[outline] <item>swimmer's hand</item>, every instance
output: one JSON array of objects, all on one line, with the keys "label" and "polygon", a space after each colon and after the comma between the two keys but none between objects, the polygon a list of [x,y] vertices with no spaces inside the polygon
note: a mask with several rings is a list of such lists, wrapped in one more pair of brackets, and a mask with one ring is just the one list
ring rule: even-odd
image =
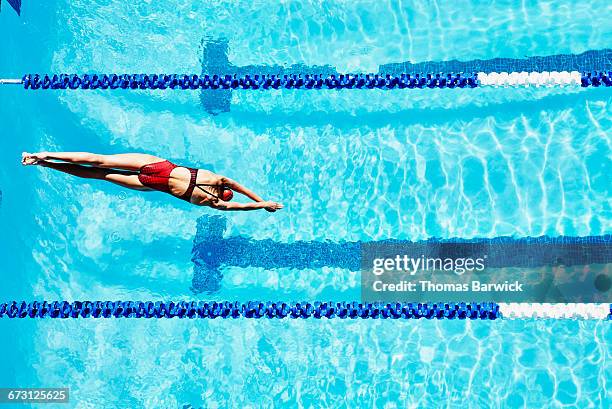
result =
[{"label": "swimmer's hand", "polygon": [[265,209],[270,212],[274,212],[279,209],[283,208],[283,205],[275,202],[267,201],[253,202],[249,203],[227,202],[221,200],[205,204],[216,209],[226,211],[248,211],[252,210]]},{"label": "swimmer's hand", "polygon": [[283,208],[284,207],[282,204],[270,201],[268,201],[264,203],[266,206],[264,207],[266,211],[271,212],[275,212],[275,211]]}]

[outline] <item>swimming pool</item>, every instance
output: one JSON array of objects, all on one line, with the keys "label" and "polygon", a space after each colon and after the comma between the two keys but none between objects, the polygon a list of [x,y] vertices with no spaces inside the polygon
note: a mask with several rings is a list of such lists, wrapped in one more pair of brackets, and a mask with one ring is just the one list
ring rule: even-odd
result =
[{"label": "swimming pool", "polygon": [[[283,212],[227,215],[227,235],[284,243],[361,241],[463,237],[594,236],[611,234],[610,167],[611,95],[609,89],[552,88],[326,92],[274,91],[264,92],[236,91],[222,98],[196,92],[115,91],[34,93],[0,87],[2,225],[2,299],[133,300],[187,299],[272,300],[359,300],[359,273],[333,265],[300,269],[273,264],[261,267],[225,266],[218,292],[193,291],[192,249],[202,215],[213,214],[156,193],[144,195],[18,165],[22,150],[70,150],[112,153],[143,151],[222,172],[287,205]],[[545,406],[604,407],[609,395],[611,331],[608,322],[561,320],[432,321],[304,320],[0,320],[5,356],[0,386],[70,386],[72,407],[231,407],[235,406],[374,407],[540,407]],[[610,5],[601,1],[582,8],[571,2],[539,1],[517,7],[515,2],[454,2],[452,7],[438,3],[308,2],[143,2],[139,5],[103,0],[62,2],[24,8],[19,18],[5,4],[0,15],[0,73],[15,78],[27,72],[201,72],[203,68],[300,65],[342,72],[378,72],[380,64],[432,61],[468,61],[580,53],[611,48]]]}]

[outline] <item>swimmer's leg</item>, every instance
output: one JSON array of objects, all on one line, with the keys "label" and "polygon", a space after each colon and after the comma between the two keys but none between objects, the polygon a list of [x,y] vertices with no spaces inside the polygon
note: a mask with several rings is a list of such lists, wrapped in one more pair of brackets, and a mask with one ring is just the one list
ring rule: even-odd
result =
[{"label": "swimmer's leg", "polygon": [[143,191],[152,190],[144,185],[139,181],[137,172],[131,172],[118,170],[106,169],[69,163],[62,163],[46,161],[42,160],[37,162],[38,165],[49,168],[78,177],[88,179],[95,179],[108,181],[126,188]]},{"label": "swimmer's leg", "polygon": [[75,164],[83,164],[103,168],[112,168],[128,170],[138,170],[143,166],[152,163],[163,161],[164,159],[152,155],[139,153],[134,153],[107,155],[98,154],[86,152],[42,152],[30,154],[25,151],[22,155],[22,162],[24,165],[35,164],[39,161],[57,160]]}]

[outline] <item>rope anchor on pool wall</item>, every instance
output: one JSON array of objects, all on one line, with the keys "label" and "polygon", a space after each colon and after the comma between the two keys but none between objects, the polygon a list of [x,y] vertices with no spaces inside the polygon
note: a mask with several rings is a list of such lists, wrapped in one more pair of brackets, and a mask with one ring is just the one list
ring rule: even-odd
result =
[{"label": "rope anchor on pool wall", "polygon": [[227,75],[167,74],[54,74],[50,75],[26,74],[20,79],[0,79],[0,84],[13,85],[20,85],[29,90],[85,89],[162,90],[170,89],[193,90],[227,90],[231,89],[266,90],[294,89],[299,90],[362,89],[428,89],[439,88],[451,89],[460,88],[493,87],[550,87],[555,86],[606,87],[612,86],[612,72],[594,71],[581,74],[577,71],[567,72],[556,72],[528,72],[475,73],[468,75],[462,73],[412,74],[391,75],[387,74],[340,74],[336,75],[300,74],[271,75],[265,74]]}]

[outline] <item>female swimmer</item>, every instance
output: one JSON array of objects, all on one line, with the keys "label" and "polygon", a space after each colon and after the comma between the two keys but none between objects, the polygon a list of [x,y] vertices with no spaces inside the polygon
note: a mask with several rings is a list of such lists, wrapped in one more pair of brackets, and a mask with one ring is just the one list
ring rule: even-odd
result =
[{"label": "female swimmer", "polygon": [[[47,152],[31,153],[23,152],[22,157],[22,164],[43,166],[82,178],[105,180],[127,188],[143,191],[163,191],[197,206],[206,206],[227,211],[264,209],[271,212],[284,208],[280,203],[265,201],[255,193],[233,180],[206,170],[175,165],[169,161],[152,155],[135,153],[104,155],[82,152]],[[254,201],[253,203],[232,203],[233,191],[243,194]]]}]

